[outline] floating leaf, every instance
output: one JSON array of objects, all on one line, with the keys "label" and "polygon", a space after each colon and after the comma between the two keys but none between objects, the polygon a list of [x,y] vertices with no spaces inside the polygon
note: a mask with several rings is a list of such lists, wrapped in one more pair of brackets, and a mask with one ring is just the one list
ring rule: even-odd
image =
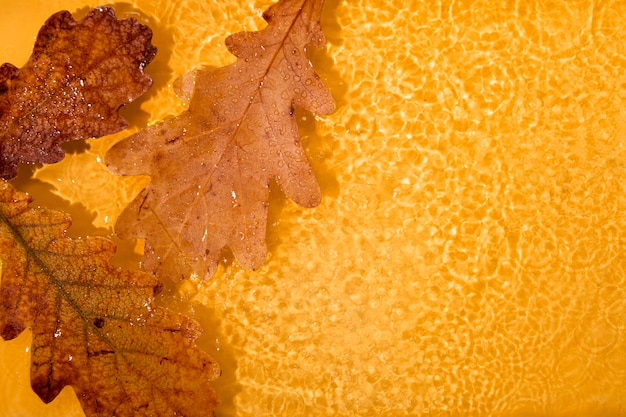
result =
[{"label": "floating leaf", "polygon": [[145,267],[161,276],[183,277],[193,272],[210,277],[215,272],[223,247],[228,246],[243,267],[254,269],[262,265],[266,257],[266,229],[270,180],[276,180],[288,197],[304,207],[315,207],[321,199],[319,186],[302,147],[294,114],[294,105],[319,114],[333,112],[334,104],[330,92],[313,70],[305,54],[306,45],[322,46],[326,40],[319,24],[324,0],[282,0],[268,9],[263,16],[269,25],[261,31],[237,33],[226,39],[226,46],[239,59],[231,65],[214,70],[199,70],[184,79],[183,85],[195,85],[189,109],[177,117],[149,127],[115,145],[105,157],[112,172],[125,175],[151,175],[151,183],[127,208],[118,220],[116,231],[122,237],[146,238]]},{"label": "floating leaf", "polygon": [[51,402],[67,384],[72,386],[87,416],[208,416],[217,404],[217,397],[208,383],[220,374],[218,366],[211,358],[196,347],[194,342],[201,332],[198,324],[189,318],[155,306],[152,301],[162,288],[152,275],[116,268],[107,263],[115,250],[113,243],[103,238],[71,239],[64,234],[71,221],[63,213],[39,208],[28,208],[29,196],[16,191],[5,181],[0,182],[0,257],[2,274],[0,284],[0,336],[7,341],[14,338],[27,328],[31,328],[33,333],[31,385],[44,402]]},{"label": "floating leaf", "polygon": [[62,11],[51,16],[40,29],[31,57],[21,70],[7,63],[0,66],[0,177],[7,179],[15,177],[17,163],[51,163],[60,161],[65,154],[58,144],[68,141],[111,134],[125,128],[128,124],[117,112],[121,106],[137,98],[149,88],[153,81],[142,71],[155,55],[156,49],[151,44],[152,30],[133,19],[116,19],[113,10],[107,6],[91,10],[80,22],[75,22],[69,12]]}]

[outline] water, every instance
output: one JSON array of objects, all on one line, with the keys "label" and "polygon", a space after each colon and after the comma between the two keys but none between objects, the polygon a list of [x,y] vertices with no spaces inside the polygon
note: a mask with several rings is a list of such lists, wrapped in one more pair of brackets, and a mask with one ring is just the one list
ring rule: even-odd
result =
[{"label": "water", "polygon": [[[216,387],[224,399],[218,416],[304,415],[493,416],[617,415],[626,405],[626,305],[624,217],[626,70],[624,3],[569,2],[546,7],[530,2],[400,2],[363,0],[356,3],[329,1],[323,25],[329,42],[326,51],[310,51],[312,63],[336,96],[337,112],[317,119],[301,112],[301,132],[324,195],[319,208],[303,209],[273,192],[268,232],[269,262],[258,272],[243,271],[228,257],[210,282],[184,284],[180,290],[184,303],[171,293],[164,300],[174,308],[192,310],[206,331],[199,343],[222,363],[224,375]],[[155,90],[130,115],[133,131],[144,122],[179,113],[185,104],[174,97],[173,80],[187,70],[202,65],[221,66],[233,61],[222,43],[226,34],[263,27],[260,13],[270,3],[226,1],[197,7],[194,1],[135,2],[140,17],[153,25],[159,53],[147,71],[155,76]],[[118,179],[106,173],[97,159],[123,134],[90,142],[91,150],[35,172],[33,176],[53,188],[49,193],[80,203],[93,228],[107,233],[121,209],[145,183],[145,179]],[[0,393],[0,402],[8,415],[29,415],[27,366],[13,371],[13,361],[24,361],[26,344],[1,343],[0,385],[11,388]],[[32,7],[3,5],[42,22],[44,3],[32,1]],[[68,395],[49,407],[51,415],[67,415],[76,401]],[[21,29],[0,36],[9,40],[33,37]],[[5,51],[0,60],[15,59]]]}]

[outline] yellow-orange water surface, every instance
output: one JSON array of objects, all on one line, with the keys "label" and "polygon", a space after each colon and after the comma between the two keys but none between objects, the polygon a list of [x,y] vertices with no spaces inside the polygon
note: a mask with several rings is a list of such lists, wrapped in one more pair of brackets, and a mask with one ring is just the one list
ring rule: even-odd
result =
[{"label": "yellow-orange water surface", "polygon": [[[274,192],[268,233],[270,256],[260,271],[245,271],[229,259],[209,282],[188,282],[163,296],[164,304],[195,316],[206,330],[199,344],[221,362],[224,376],[215,385],[223,400],[217,416],[626,416],[626,1],[549,1],[501,0],[466,1],[328,0],[322,23],[329,41],[324,50],[309,51],[312,63],[334,93],[338,109],[324,118],[300,112],[301,131],[325,196],[319,208],[303,209]],[[23,171],[15,185],[32,193],[37,202],[70,211],[76,222],[72,234],[111,234],[115,218],[146,182],[147,178],[117,178],[108,173],[101,161],[106,150],[116,141],[149,123],[180,112],[186,104],[175,97],[172,81],[186,71],[202,65],[222,66],[235,60],[224,47],[224,38],[233,32],[263,28],[261,13],[271,2],[267,0],[139,0],[114,4],[119,16],[134,16],[154,28],[158,56],[147,68],[156,82],[148,95],[124,111],[132,126],[120,134],[68,147],[70,153],[62,163]],[[51,404],[43,405],[29,389],[29,335],[27,331],[15,341],[0,341],[0,416],[81,416],[82,412],[70,388]],[[75,0],[0,0],[0,62],[25,63],[38,28],[55,10],[68,9],[80,17],[97,2]],[[137,257],[122,254],[117,262],[134,263]],[[121,242],[121,250],[131,253],[136,243]]]}]

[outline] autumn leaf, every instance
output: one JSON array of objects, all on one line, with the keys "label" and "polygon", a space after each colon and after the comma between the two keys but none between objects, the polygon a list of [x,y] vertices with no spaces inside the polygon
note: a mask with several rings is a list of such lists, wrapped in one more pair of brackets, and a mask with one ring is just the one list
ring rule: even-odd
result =
[{"label": "autumn leaf", "polygon": [[17,163],[51,163],[60,161],[65,154],[58,144],[73,140],[107,135],[124,129],[128,124],[117,112],[121,106],[140,96],[151,86],[151,78],[142,71],[154,56],[157,50],[151,44],[152,31],[132,18],[117,20],[111,7],[101,7],[91,10],[80,22],[75,22],[69,12],[62,11],[51,16],[39,31],[30,60],[20,70],[7,62],[0,67],[0,176],[8,180],[15,176]]},{"label": "autumn leaf", "polygon": [[39,208],[28,208],[29,196],[15,191],[5,180],[0,182],[0,254],[2,274],[0,284],[0,336],[6,340],[13,339],[28,327],[33,333],[31,385],[44,402],[51,402],[66,385],[72,385],[87,416],[208,416],[217,404],[217,397],[208,383],[220,374],[218,366],[209,356],[198,349],[194,342],[201,332],[198,324],[189,318],[155,306],[153,300],[162,287],[151,275],[141,272],[127,271],[111,266],[108,261],[115,251],[113,243],[103,238],[71,239],[64,234],[71,221],[63,213]]},{"label": "autumn leaf", "polygon": [[145,267],[161,276],[185,276],[191,273],[210,276],[215,272],[223,247],[228,246],[243,267],[255,270],[266,260],[266,229],[270,180],[275,180],[288,197],[304,207],[314,207],[320,203],[320,189],[302,146],[293,109],[296,105],[318,114],[329,114],[335,107],[330,92],[313,70],[305,54],[307,45],[322,46],[326,40],[319,24],[324,0],[282,0],[268,9],[263,16],[269,25],[261,31],[236,33],[226,39],[227,49],[238,58],[234,64],[214,70],[199,70],[184,79],[183,85],[195,88],[188,110],[178,116],[147,128],[115,145],[107,154],[106,160],[112,172],[124,175],[151,175],[151,182],[120,216],[115,229],[119,236],[146,238]]}]

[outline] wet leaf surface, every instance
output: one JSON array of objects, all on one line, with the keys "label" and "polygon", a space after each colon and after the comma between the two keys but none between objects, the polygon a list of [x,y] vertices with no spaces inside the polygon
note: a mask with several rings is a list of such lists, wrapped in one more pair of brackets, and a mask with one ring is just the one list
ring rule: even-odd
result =
[{"label": "wet leaf surface", "polygon": [[151,45],[152,30],[133,19],[117,19],[109,6],[91,10],[79,23],[74,20],[69,12],[62,11],[51,16],[40,29],[31,57],[21,70],[6,62],[0,68],[0,176],[6,179],[15,178],[17,163],[51,163],[60,161],[65,154],[58,144],[73,140],[104,136],[124,129],[128,124],[118,113],[119,108],[140,96],[149,88],[152,82],[143,70],[156,54],[156,48]]},{"label": "wet leaf surface", "polygon": [[107,163],[113,172],[124,175],[151,175],[151,183],[127,208],[118,220],[115,231],[122,237],[146,238],[145,265],[149,271],[156,271],[160,277],[184,277],[194,273],[208,278],[214,273],[224,247],[229,247],[241,265],[252,270],[260,267],[266,260],[266,229],[270,181],[276,181],[288,197],[304,207],[315,207],[321,200],[320,188],[301,144],[294,112],[296,106],[317,114],[328,114],[335,109],[331,93],[313,70],[306,56],[306,45],[323,46],[326,40],[319,24],[324,0],[282,0],[263,13],[268,26],[261,31],[237,33],[227,38],[226,46],[239,59],[231,65],[213,70],[198,70],[185,76],[181,84],[185,93],[193,91],[189,109],[178,116],[147,128],[115,145],[107,154]]},{"label": "wet leaf surface", "polygon": [[34,390],[46,403],[52,401],[66,385],[72,385],[87,416],[208,416],[217,405],[218,400],[209,383],[220,375],[219,367],[210,357],[195,346],[195,340],[202,333],[199,325],[189,318],[154,305],[154,299],[163,287],[151,274],[114,268],[108,261],[115,251],[113,243],[104,238],[70,239],[65,232],[71,222],[65,214],[42,208],[29,208],[29,196],[15,190],[3,180],[0,184],[0,336],[6,340],[13,339],[29,327],[33,333],[31,383]]}]

